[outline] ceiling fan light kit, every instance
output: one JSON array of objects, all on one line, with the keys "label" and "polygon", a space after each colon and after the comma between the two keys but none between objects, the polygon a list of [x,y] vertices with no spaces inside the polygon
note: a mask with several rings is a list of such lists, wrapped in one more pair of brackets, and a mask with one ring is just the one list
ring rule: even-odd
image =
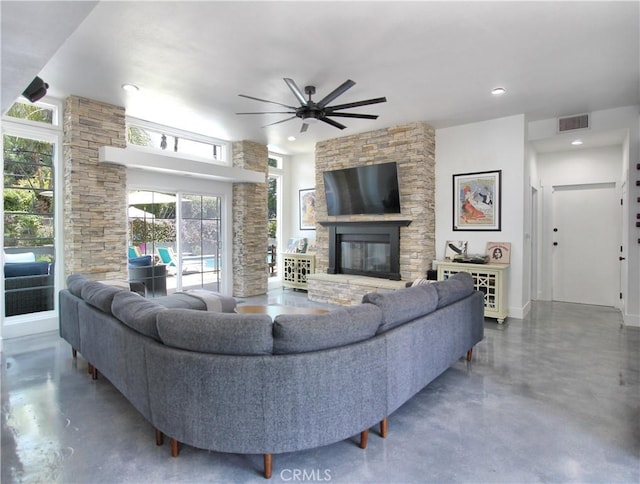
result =
[{"label": "ceiling fan light kit", "polygon": [[284,78],[285,82],[301,105],[296,107],[243,94],[239,94],[239,96],[254,100],[278,105],[289,109],[289,111],[251,112],[235,113],[239,115],[258,114],[292,114],[293,116],[262,126],[267,127],[294,119],[299,118],[303,120],[300,132],[305,132],[310,124],[320,121],[342,130],[347,127],[331,118],[333,117],[342,117],[366,119],[378,119],[377,115],[343,112],[336,112],[346,109],[386,102],[386,98],[382,97],[338,105],[328,106],[334,100],[356,84],[353,80],[347,80],[318,102],[314,102],[311,98],[316,92],[315,86],[305,86],[303,93],[292,79]]}]

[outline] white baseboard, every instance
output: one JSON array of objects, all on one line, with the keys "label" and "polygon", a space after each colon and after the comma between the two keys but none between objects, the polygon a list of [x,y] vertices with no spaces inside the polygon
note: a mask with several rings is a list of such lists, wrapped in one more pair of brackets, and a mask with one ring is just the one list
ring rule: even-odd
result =
[{"label": "white baseboard", "polygon": [[640,327],[640,315],[623,314],[623,319],[625,326],[638,327]]},{"label": "white baseboard", "polygon": [[37,313],[29,315],[14,317],[10,322],[5,320],[2,330],[2,338],[3,340],[53,331],[59,328],[57,312],[48,312],[46,313]]}]

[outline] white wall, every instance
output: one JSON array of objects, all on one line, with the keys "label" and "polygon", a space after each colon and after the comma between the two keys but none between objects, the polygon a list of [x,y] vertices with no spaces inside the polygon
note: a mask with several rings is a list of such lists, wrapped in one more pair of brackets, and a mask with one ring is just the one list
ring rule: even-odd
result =
[{"label": "white wall", "polygon": [[[637,199],[640,195],[640,190],[636,187],[635,183],[639,176],[635,166],[640,160],[640,126],[639,105],[623,107],[591,112],[591,131],[595,133],[613,130],[624,130],[627,134],[626,139],[622,145],[620,157],[618,163],[621,168],[619,181],[626,185],[623,212],[623,242],[625,261],[622,266],[623,292],[625,296],[626,304],[623,314],[624,321],[626,325],[640,326],[640,253],[638,241],[640,237],[640,229],[635,227],[636,215],[640,209]],[[528,130],[529,141],[552,138],[558,136],[556,132],[556,118],[529,123]]]},{"label": "white wall", "polygon": [[[487,242],[510,242],[512,247],[508,294],[509,316],[522,319],[526,313],[529,301],[523,295],[523,280],[530,277],[530,269],[524,267],[524,198],[529,196],[529,190],[523,193],[526,180],[524,175],[526,142],[525,135],[526,124],[524,114],[482,122],[436,130],[436,255],[438,259],[443,259],[446,240],[468,240],[468,253],[485,253]],[[487,171],[502,170],[502,230],[489,232],[473,231],[452,231],[453,201],[452,175],[457,174]]]},{"label": "white wall", "polygon": [[283,229],[283,239],[285,243],[290,237],[305,237],[309,239],[309,244],[315,246],[315,230],[300,230],[299,225],[299,189],[315,188],[315,153],[310,153],[292,156],[287,161],[285,179],[285,188],[284,193],[285,203],[283,212],[286,216]]}]

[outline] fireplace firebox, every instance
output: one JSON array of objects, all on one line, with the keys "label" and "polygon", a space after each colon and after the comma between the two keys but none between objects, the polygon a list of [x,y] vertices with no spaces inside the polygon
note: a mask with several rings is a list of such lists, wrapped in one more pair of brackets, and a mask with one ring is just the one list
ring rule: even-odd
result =
[{"label": "fireplace firebox", "polygon": [[409,225],[412,221],[404,220],[394,220],[392,221],[358,222],[319,222],[324,226],[329,228],[329,256],[327,273],[332,274],[351,274],[395,280],[400,280],[400,228]]}]

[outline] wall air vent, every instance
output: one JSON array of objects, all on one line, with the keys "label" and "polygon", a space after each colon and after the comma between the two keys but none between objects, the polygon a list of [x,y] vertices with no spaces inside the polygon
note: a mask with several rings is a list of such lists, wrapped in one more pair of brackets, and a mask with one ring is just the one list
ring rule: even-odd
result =
[{"label": "wall air vent", "polygon": [[590,128],[590,114],[581,114],[579,115],[570,116],[558,118],[558,132],[565,132],[575,130],[586,129]]}]

